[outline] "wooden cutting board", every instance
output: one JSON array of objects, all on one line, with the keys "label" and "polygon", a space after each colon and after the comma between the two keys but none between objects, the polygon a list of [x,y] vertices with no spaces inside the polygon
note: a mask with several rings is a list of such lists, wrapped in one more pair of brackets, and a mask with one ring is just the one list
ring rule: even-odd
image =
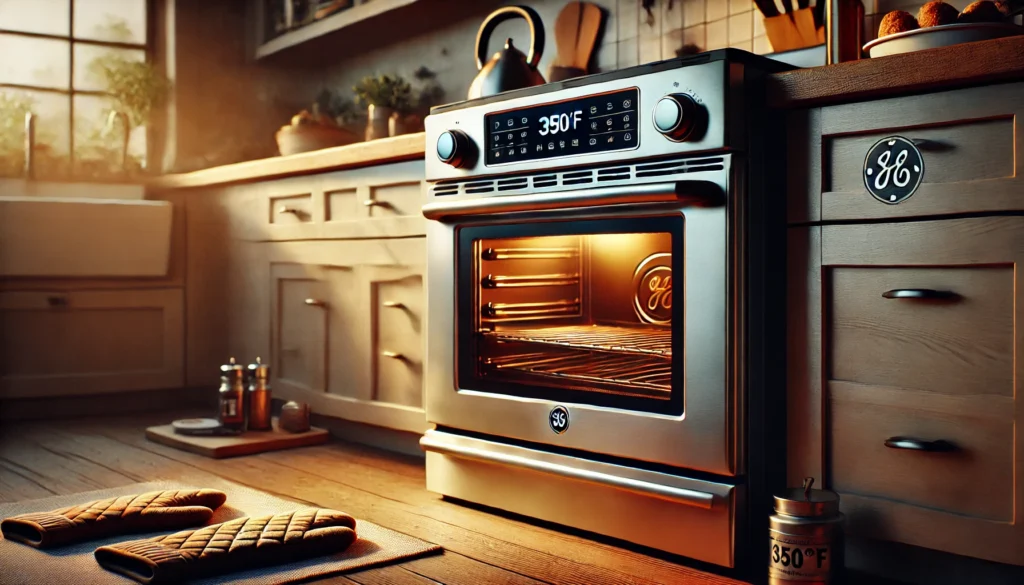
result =
[{"label": "wooden cutting board", "polygon": [[170,424],[146,428],[146,436],[148,440],[182,450],[217,459],[247,455],[270,451],[322,444],[329,440],[329,432],[323,429],[314,427],[303,433],[292,433],[279,429],[277,418],[273,418],[273,430],[264,432],[250,431],[237,436],[190,436],[178,434]]}]

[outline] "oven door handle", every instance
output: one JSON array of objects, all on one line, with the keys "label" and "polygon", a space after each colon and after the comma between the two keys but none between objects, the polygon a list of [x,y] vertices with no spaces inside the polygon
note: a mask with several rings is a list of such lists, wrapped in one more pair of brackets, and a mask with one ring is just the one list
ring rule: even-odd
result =
[{"label": "oven door handle", "polygon": [[656,484],[563,465],[504,453],[488,451],[437,440],[429,432],[420,438],[420,446],[426,451],[494,464],[500,464],[517,467],[614,488],[689,506],[710,510],[713,506],[715,496],[711,493]]},{"label": "oven door handle", "polygon": [[453,216],[477,215],[498,213],[577,208],[601,205],[671,202],[679,201],[691,206],[715,206],[724,202],[724,193],[719,185],[710,181],[691,180],[674,182],[596,188],[537,194],[500,196],[429,203],[423,206],[423,214],[426,218],[435,220]]}]

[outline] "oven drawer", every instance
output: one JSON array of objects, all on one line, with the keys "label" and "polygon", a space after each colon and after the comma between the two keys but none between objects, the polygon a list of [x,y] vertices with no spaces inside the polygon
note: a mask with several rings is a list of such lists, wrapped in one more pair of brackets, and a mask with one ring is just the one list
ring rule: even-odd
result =
[{"label": "oven drawer", "polygon": [[[794,114],[790,120],[790,222],[904,218],[1000,211],[1024,210],[1024,158],[1017,155],[1024,146],[1024,136],[1015,120],[1024,113],[1024,103],[1019,99],[1024,91],[1024,83],[1013,83],[833,106]],[[919,187],[910,197],[895,204],[881,202],[870,194],[864,183],[868,166],[877,179],[877,157],[867,160],[869,149],[881,139],[898,136],[917,142],[924,168]]]},{"label": "oven drawer", "polygon": [[[1013,474],[1014,424],[1009,417],[986,417],[945,410],[938,404],[909,400],[876,402],[877,393],[855,384],[833,382],[829,386],[831,487],[843,495],[858,495],[861,510],[875,506],[879,511],[896,507],[916,507],[922,510],[943,511],[969,518],[1008,523],[1014,520]],[[984,531],[984,523],[978,522],[978,531]]]},{"label": "oven drawer", "polygon": [[1014,396],[1014,265],[991,267],[897,267],[879,266],[837,267],[830,270],[831,312],[830,379],[949,395]]}]

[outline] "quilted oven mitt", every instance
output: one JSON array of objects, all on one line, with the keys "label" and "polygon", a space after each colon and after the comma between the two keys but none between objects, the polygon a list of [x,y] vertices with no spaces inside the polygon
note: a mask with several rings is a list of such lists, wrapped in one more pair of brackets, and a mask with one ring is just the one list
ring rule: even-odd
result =
[{"label": "quilted oven mitt", "polygon": [[169,490],[148,492],[140,495],[129,495],[94,501],[76,506],[44,512],[30,513],[12,517],[0,522],[0,531],[6,539],[23,543],[38,548],[46,548],[76,543],[93,539],[141,532],[183,528],[202,524],[212,517],[213,511],[226,501],[226,493],[217,490],[202,489],[198,490]]},{"label": "quilted oven mitt", "polygon": [[169,535],[99,547],[94,553],[97,561],[103,568],[126,576],[140,583],[154,585],[179,582],[241,570],[290,562],[344,551],[357,539],[355,519],[348,514],[328,509],[309,508],[270,516],[243,518]]}]

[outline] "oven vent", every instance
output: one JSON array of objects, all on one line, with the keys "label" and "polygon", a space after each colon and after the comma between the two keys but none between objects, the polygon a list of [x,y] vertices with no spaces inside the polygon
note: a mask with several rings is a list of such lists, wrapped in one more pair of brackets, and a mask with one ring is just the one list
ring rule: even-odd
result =
[{"label": "oven vent", "polygon": [[549,187],[557,185],[558,176],[554,174],[547,175],[542,175],[533,177],[532,182],[534,188],[542,188]]},{"label": "oven vent", "polygon": [[[528,185],[529,177],[517,177],[497,181],[498,191],[520,190],[525,189]],[[469,192],[468,188],[466,192]]]},{"label": "oven vent", "polygon": [[663,162],[639,165],[636,166],[636,178],[651,177],[705,171],[724,170],[724,159],[720,157],[712,158],[690,159],[680,159]]},{"label": "oven vent", "polygon": [[564,173],[562,176],[562,185],[573,185],[589,183],[593,182],[593,171],[587,170],[588,171],[583,171]]},{"label": "oven vent", "polygon": [[433,194],[437,196],[456,195],[460,189],[460,183],[444,183],[442,184],[438,184],[433,187]]},{"label": "oven vent", "polygon": [[614,168],[598,170],[598,175],[597,180],[600,182],[607,181],[628,180],[630,177],[631,171],[630,167],[616,167]]},{"label": "oven vent", "polygon": [[494,181],[477,181],[466,183],[464,186],[466,193],[486,193],[494,191]]}]

